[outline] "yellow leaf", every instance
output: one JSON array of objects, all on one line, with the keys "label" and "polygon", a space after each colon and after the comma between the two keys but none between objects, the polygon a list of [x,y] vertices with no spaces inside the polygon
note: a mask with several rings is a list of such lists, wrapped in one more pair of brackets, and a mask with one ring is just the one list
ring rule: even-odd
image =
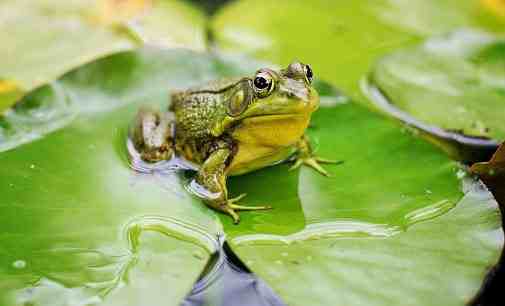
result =
[{"label": "yellow leaf", "polygon": [[505,0],[481,0],[482,5],[495,14],[502,17],[505,17]]},{"label": "yellow leaf", "polygon": [[97,8],[97,12],[95,16],[98,22],[102,24],[111,25],[119,24],[124,23],[141,16],[147,12],[152,6],[152,0],[105,0],[99,2]]},{"label": "yellow leaf", "polygon": [[16,82],[9,80],[4,80],[0,79],[0,112],[1,112],[13,105],[23,94],[23,92]]},{"label": "yellow leaf", "polygon": [[7,80],[0,80],[0,94],[4,94],[18,89],[18,88],[17,84],[13,81]]}]

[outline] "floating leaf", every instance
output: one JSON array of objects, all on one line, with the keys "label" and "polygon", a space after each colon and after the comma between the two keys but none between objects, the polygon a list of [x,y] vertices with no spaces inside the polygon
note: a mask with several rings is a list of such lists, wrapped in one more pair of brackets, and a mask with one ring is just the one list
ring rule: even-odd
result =
[{"label": "floating leaf", "polygon": [[16,82],[9,80],[4,80],[0,79],[0,113],[6,108],[10,106],[17,100],[21,97],[23,93],[21,89],[19,87]]},{"label": "floating leaf", "polygon": [[26,91],[31,90],[55,79],[67,71],[105,55],[134,48],[145,43],[162,45],[166,47],[186,47],[202,50],[204,46],[203,14],[192,7],[179,1],[167,1],[151,3],[151,1],[86,1],[82,0],[72,1],[42,0],[32,1],[22,0],[2,2],[0,6],[0,38],[2,45],[0,52],[0,75],[18,83],[19,87]]},{"label": "floating leaf", "polygon": [[244,53],[284,65],[295,59],[311,64],[316,75],[330,82],[354,98],[359,97],[358,102],[367,102],[361,95],[360,83],[375,60],[397,48],[419,42],[421,38],[431,35],[445,33],[455,28],[473,26],[503,32],[505,28],[505,20],[496,20],[488,15],[475,0],[423,0],[405,1],[389,0],[369,1],[365,0],[353,1],[305,1],[301,0],[289,1],[263,1],[241,0],[232,3],[220,11],[212,22],[213,33],[219,48],[229,51]]},{"label": "floating leaf", "polygon": [[505,18],[505,2],[502,0],[481,0],[482,3],[484,7],[488,8],[490,11],[499,16],[503,18],[504,16]]},{"label": "floating leaf", "polygon": [[[166,109],[168,92],[220,77],[253,73],[260,64],[244,59],[227,59],[181,50],[166,51],[148,49],[140,51],[120,53],[89,64],[30,94],[11,113],[19,118],[3,131],[18,131],[36,118],[49,114],[40,126],[29,129],[38,136],[23,142],[8,132],[0,144],[10,143],[8,149],[0,154],[1,205],[0,262],[0,302],[9,305],[54,305],[55,299],[68,304],[137,305],[141,303],[178,305],[218,248],[223,225],[230,244],[244,262],[269,283],[287,303],[295,305],[341,300],[389,305],[389,301],[431,301],[435,304],[461,305],[461,296],[471,298],[480,286],[487,267],[495,263],[503,241],[496,204],[486,190],[468,192],[461,202],[459,166],[433,147],[387,120],[345,99],[328,97],[332,87],[319,85],[324,105],[315,115],[309,134],[320,156],[342,160],[344,164],[328,166],[332,178],[321,177],[310,168],[288,173],[286,163],[230,179],[230,193],[248,192],[247,203],[253,205],[267,202],[275,208],[271,211],[242,213],[241,225],[232,225],[228,216],[218,215],[186,192],[187,177],[172,169],[145,165],[135,172],[128,163],[126,148],[126,130],[141,103]],[[400,281],[408,277],[423,285],[422,290]],[[447,289],[443,298],[436,294],[441,288]],[[58,123],[52,130],[43,129],[52,123]],[[375,295],[380,287],[384,297]]]},{"label": "floating leaf", "polygon": [[[467,30],[462,30],[444,36],[432,38],[421,45],[396,52],[380,60],[375,67],[370,77],[371,85],[380,91],[371,94],[377,104],[391,114],[443,139],[448,139],[456,142],[453,146],[464,145],[457,149],[464,160],[485,160],[490,149],[494,150],[501,141],[505,139],[505,126],[503,126],[505,93],[505,41],[486,33]],[[480,149],[486,154],[477,154]],[[467,154],[473,150],[476,154]]]},{"label": "floating leaf", "polygon": [[[466,305],[478,292],[490,264],[498,261],[503,244],[503,236],[497,204],[491,194],[479,183],[460,179],[466,173],[435,148],[389,122],[353,103],[320,108],[313,117],[313,127],[308,133],[318,145],[318,155],[345,160],[342,165],[328,167],[331,178],[322,177],[311,169],[303,168],[299,173],[297,198],[291,198],[293,203],[301,203],[307,226],[303,230],[289,235],[274,235],[242,233],[227,222],[223,222],[232,248],[247,266],[269,284],[288,305],[333,305]],[[237,192],[256,189],[252,179],[239,177],[238,182],[245,180],[249,183]],[[282,166],[278,168],[279,181],[287,174]],[[277,179],[271,179],[270,184],[277,189]],[[276,221],[285,217],[276,215]]]},{"label": "floating leaf", "polygon": [[[219,247],[217,236],[221,231],[219,222],[214,213],[186,192],[176,172],[138,173],[128,166],[126,150],[126,130],[140,103],[162,104],[167,102],[168,88],[188,85],[218,76],[213,61],[208,57],[182,51],[166,52],[145,50],[137,53],[128,52],[109,57],[72,72],[50,86],[43,87],[26,97],[15,115],[20,116],[25,106],[29,112],[54,112],[63,118],[56,131],[37,141],[25,144],[0,155],[1,198],[0,272],[0,305],[54,305],[54,298],[65,305],[97,303],[107,296],[106,305],[137,305],[142,302],[154,305],[170,301],[181,301],[206,265],[209,258]],[[65,103],[59,102],[58,89],[63,94]],[[31,132],[43,134],[37,126]],[[28,117],[24,124],[35,120],[25,113]],[[48,118],[46,125],[57,120]]]}]

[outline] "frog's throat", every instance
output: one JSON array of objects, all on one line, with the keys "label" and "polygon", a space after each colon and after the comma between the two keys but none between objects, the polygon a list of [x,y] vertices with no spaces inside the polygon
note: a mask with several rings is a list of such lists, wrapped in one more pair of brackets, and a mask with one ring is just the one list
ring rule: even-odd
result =
[{"label": "frog's throat", "polygon": [[244,118],[240,119],[229,117],[224,118],[221,122],[217,123],[211,128],[211,132],[212,136],[217,137],[223,134],[223,132],[229,128],[233,124],[236,122],[250,119],[254,118],[255,119],[259,119],[262,121],[273,121],[283,119],[299,117],[306,116],[306,114],[292,113],[288,113],[286,114],[265,114],[254,116]]}]

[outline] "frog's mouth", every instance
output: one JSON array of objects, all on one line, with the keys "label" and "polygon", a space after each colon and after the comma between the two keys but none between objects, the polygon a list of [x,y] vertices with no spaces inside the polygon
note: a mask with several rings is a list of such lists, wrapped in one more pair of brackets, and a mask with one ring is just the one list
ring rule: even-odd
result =
[{"label": "frog's mouth", "polygon": [[301,119],[306,118],[306,117],[311,114],[303,113],[275,113],[271,114],[260,114],[244,118],[243,121],[252,122],[252,121],[256,122],[261,121],[274,121],[278,120],[295,119]]},{"label": "frog's mouth", "polygon": [[244,120],[252,118],[256,118],[263,117],[267,120],[271,120],[282,119],[293,117],[307,117],[318,108],[319,102],[318,95],[306,101],[302,101],[292,102],[287,100],[282,100],[272,103],[265,103],[254,105],[254,104],[248,109],[244,113],[241,119]]}]

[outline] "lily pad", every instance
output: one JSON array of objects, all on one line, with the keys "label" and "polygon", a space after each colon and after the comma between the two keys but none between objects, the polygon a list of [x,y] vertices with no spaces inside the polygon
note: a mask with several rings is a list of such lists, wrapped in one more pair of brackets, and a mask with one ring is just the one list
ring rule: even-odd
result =
[{"label": "lily pad", "polygon": [[[203,270],[211,266],[211,256],[218,249],[223,229],[231,246],[248,266],[262,277],[290,305],[335,301],[362,302],[374,305],[390,305],[389,301],[412,301],[413,306],[429,299],[433,304],[462,305],[462,297],[471,298],[479,288],[488,267],[496,263],[503,241],[497,206],[490,194],[475,182],[473,191],[461,190],[462,170],[434,147],[397,125],[342,97],[328,97],[331,87],[320,86],[323,106],[315,115],[309,134],[321,156],[343,160],[344,164],[327,167],[333,177],[321,177],[310,169],[289,173],[285,164],[230,179],[230,192],[235,193],[248,192],[247,203],[260,204],[266,201],[275,208],[270,212],[243,212],[240,225],[232,225],[228,216],[218,215],[185,191],[186,176],[177,170],[154,166],[132,170],[126,151],[126,129],[141,103],[165,108],[169,90],[191,86],[215,78],[254,72],[260,63],[238,58],[230,59],[188,51],[144,49],[140,51],[115,54],[77,69],[27,96],[10,112],[1,144],[9,143],[0,155],[1,200],[0,267],[0,302],[9,305],[55,305],[56,301],[69,304],[129,305],[179,303]],[[44,122],[23,130],[35,118],[46,116]],[[420,287],[407,286],[405,279],[415,280]],[[447,295],[441,297],[435,293],[447,288]]]},{"label": "lily pad", "polygon": [[[499,143],[505,139],[505,128],[502,121],[505,116],[505,40],[487,33],[469,30],[461,30],[439,37],[431,38],[421,45],[392,53],[379,61],[375,66],[370,77],[371,86],[380,91],[379,95],[372,95],[378,105],[393,115],[441,138],[453,140],[475,150],[489,151],[489,147],[495,149]],[[477,161],[482,160],[487,158],[477,156]],[[469,155],[462,151],[461,156]]]},{"label": "lily pad", "polygon": [[[328,178],[322,177],[310,169],[301,169],[298,181],[298,198],[293,200],[301,203],[307,224],[304,230],[288,235],[240,234],[234,229],[228,240],[231,247],[247,266],[269,284],[288,305],[333,305],[467,305],[479,290],[490,263],[497,263],[504,243],[498,207],[495,200],[482,184],[468,179],[461,180],[466,174],[458,165],[429,144],[400,129],[393,123],[367,111],[357,104],[348,103],[320,108],[313,117],[313,127],[308,134],[318,143],[319,155],[345,160],[342,165],[328,167],[332,176]],[[230,225],[224,222],[225,232],[229,233]]]},{"label": "lily pad", "polygon": [[244,53],[284,65],[295,59],[310,63],[316,74],[335,85],[354,98],[358,97],[357,102],[367,103],[360,92],[360,82],[376,59],[400,47],[417,43],[426,36],[444,33],[459,27],[475,26],[503,33],[505,26],[505,20],[494,16],[476,1],[470,0],[427,0],[333,1],[318,0],[314,1],[262,1],[243,0],[234,2],[221,10],[213,20],[212,27],[217,46],[227,51]]},{"label": "lily pad", "polygon": [[[174,47],[182,46],[202,50],[204,46],[204,21],[203,14],[191,6],[179,1],[165,1],[154,4],[149,1],[92,1],[22,0],[20,1],[5,1],[0,4],[0,38],[2,45],[0,52],[0,76],[16,82],[19,88],[26,92],[54,80],[67,71],[105,55],[134,48],[146,43]],[[16,100],[4,102],[0,101],[0,112]]]},{"label": "lily pad", "polygon": [[[141,104],[167,108],[169,89],[184,88],[216,78],[253,72],[258,67],[248,68],[253,62],[238,65],[236,59],[224,60],[218,57],[180,50],[174,51],[144,49],[140,51],[119,53],[86,65],[31,93],[6,114],[1,142],[2,152],[0,156],[1,199],[0,268],[0,305],[55,305],[56,299],[61,305],[88,304],[114,305],[163,304],[168,300],[178,305],[219,248],[223,232],[216,214],[187,192],[185,175],[175,169],[144,165],[141,172],[131,169],[137,165],[129,165],[126,140],[128,126]],[[291,217],[265,229],[288,234],[303,228],[304,222],[300,206],[292,206],[276,209]],[[286,186],[296,179],[294,172]]]},{"label": "lily pad", "polygon": [[[125,146],[126,130],[140,103],[162,104],[167,102],[168,88],[191,85],[224,74],[216,69],[211,58],[182,51],[167,52],[145,50],[140,52],[129,52],[111,56],[65,75],[62,79],[25,97],[23,107],[30,105],[30,111],[60,112],[63,124],[55,131],[35,142],[26,143],[0,155],[1,199],[0,203],[2,228],[0,236],[0,299],[2,305],[57,305],[95,304],[107,297],[103,305],[137,305],[144,302],[153,305],[164,303],[168,300],[179,301],[188,293],[212,254],[220,248],[216,235],[222,232],[220,224],[214,213],[189,195],[176,172],[138,173],[129,167]],[[62,105],[54,92],[57,87],[69,101]],[[39,133],[38,126],[31,133]]]}]

